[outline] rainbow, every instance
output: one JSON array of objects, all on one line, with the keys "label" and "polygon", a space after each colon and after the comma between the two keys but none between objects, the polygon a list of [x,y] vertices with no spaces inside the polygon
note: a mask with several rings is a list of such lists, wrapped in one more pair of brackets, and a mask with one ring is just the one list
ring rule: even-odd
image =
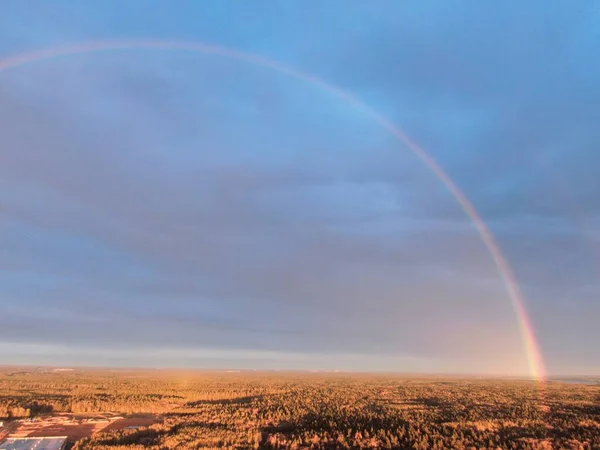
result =
[{"label": "rainbow", "polygon": [[197,42],[162,41],[152,40],[120,40],[91,42],[51,48],[21,54],[0,60],[0,72],[18,67],[26,64],[63,56],[112,50],[126,50],[143,49],[188,51],[216,55],[272,69],[323,89],[334,95],[368,116],[378,123],[398,140],[409,148],[435,175],[445,186],[455,198],[474,224],[496,267],[499,275],[504,283],[514,311],[522,337],[530,374],[535,380],[542,381],[547,377],[543,359],[533,327],[525,305],[525,300],[512,269],[503,254],[493,235],[471,202],[439,164],[431,156],[400,128],[396,126],[386,117],[351,94],[315,76],[261,56],[224,47]]}]

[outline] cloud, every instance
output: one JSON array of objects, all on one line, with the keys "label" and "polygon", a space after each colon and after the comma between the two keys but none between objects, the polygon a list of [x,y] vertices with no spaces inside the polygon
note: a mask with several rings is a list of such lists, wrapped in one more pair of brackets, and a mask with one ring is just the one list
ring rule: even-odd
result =
[{"label": "cloud", "polygon": [[[78,56],[35,63],[1,74],[0,252],[0,340],[27,345],[72,346],[74,341],[96,350],[97,359],[105,361],[116,347],[176,349],[177,361],[213,361],[213,355],[198,356],[196,349],[213,349],[230,362],[247,353],[277,365],[318,365],[332,354],[345,360],[342,366],[411,368],[453,371],[525,371],[522,343],[505,289],[469,218],[426,166],[374,122],[326,92],[267,70],[209,56],[172,52],[131,51]],[[596,289],[595,255],[598,213],[595,144],[599,139],[592,117],[599,91],[597,73],[576,14],[530,6],[519,16],[504,7],[473,6],[467,13],[456,6],[419,7],[389,3],[397,14],[385,14],[371,6],[347,6],[349,12],[338,20],[339,9],[325,7],[317,16],[285,8],[278,23],[273,5],[261,12],[271,28],[259,31],[246,24],[230,32],[207,27],[205,35],[189,32],[192,39],[257,51],[307,69],[349,90],[387,114],[424,145],[464,190],[496,234],[529,297],[534,321],[556,370],[597,354],[586,340],[596,335],[576,332],[596,314],[589,292],[578,297],[581,311],[568,314],[579,351],[573,356],[552,329],[561,318],[565,295],[582,285]],[[57,18],[48,21],[40,42],[127,35],[94,20],[79,6],[72,13],[86,19],[63,30]],[[141,35],[154,16],[149,13],[129,26]],[[314,36],[306,36],[303,23],[317,19]],[[166,33],[168,20],[155,28]]]}]

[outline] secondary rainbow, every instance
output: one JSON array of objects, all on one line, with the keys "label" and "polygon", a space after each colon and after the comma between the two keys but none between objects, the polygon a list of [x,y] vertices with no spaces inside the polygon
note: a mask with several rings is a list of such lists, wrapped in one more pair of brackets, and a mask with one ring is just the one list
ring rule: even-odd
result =
[{"label": "secondary rainbow", "polygon": [[432,157],[399,127],[392,123],[389,119],[348,92],[313,75],[261,56],[224,47],[198,42],[140,40],[120,41],[98,41],[50,48],[0,59],[0,72],[18,67],[25,64],[68,55],[113,50],[153,49],[188,51],[216,55],[272,69],[317,86],[335,95],[373,119],[405,145],[431,170],[450,192],[473,222],[483,242],[488,250],[505,285],[515,313],[524,344],[530,375],[538,381],[544,380],[546,376],[544,363],[529,315],[525,306],[525,300],[512,270],[491,232],[473,205],[452,179]]}]

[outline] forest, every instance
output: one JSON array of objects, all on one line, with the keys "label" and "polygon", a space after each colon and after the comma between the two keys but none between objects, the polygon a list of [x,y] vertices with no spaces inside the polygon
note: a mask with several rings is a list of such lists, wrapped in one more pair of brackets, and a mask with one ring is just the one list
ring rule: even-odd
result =
[{"label": "forest", "polygon": [[174,449],[222,448],[239,449],[357,449],[361,448],[420,449],[600,449],[600,385],[592,385],[516,380],[334,373],[242,372],[238,373],[153,370],[75,370],[71,371],[3,369],[0,373],[0,420],[9,422],[24,418],[64,413],[86,413],[155,414],[157,423],[139,428],[100,432],[71,444],[75,450]]}]

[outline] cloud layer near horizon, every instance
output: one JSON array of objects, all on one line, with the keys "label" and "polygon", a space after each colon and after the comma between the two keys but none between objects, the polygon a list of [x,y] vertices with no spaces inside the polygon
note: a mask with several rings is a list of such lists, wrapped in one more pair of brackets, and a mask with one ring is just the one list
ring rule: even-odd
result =
[{"label": "cloud layer near horizon", "polygon": [[[218,57],[181,52],[129,51],[81,55],[34,63],[0,74],[0,207],[0,343],[0,357],[19,362],[170,365],[521,373],[527,370],[521,339],[506,291],[472,224],[446,189],[420,161],[377,124],[330,93],[266,69]],[[521,282],[550,370],[556,372],[597,371],[600,307],[598,303],[599,184],[594,168],[600,166],[595,110],[600,101],[600,66],[592,56],[597,11],[549,10],[533,4],[518,17],[509,9],[470,4],[467,12],[440,4],[420,10],[390,2],[387,10],[363,4],[330,3],[325,9],[265,4],[259,11],[240,6],[227,11],[190,4],[162,15],[153,10],[120,11],[118,20],[107,6],[64,6],[45,11],[41,2],[35,14],[16,1],[3,7],[1,56],[70,42],[143,36],[210,42],[264,55],[304,69],[350,91],[391,117],[428,149],[468,195],[493,230]],[[77,18],[66,23],[59,9]]]}]

